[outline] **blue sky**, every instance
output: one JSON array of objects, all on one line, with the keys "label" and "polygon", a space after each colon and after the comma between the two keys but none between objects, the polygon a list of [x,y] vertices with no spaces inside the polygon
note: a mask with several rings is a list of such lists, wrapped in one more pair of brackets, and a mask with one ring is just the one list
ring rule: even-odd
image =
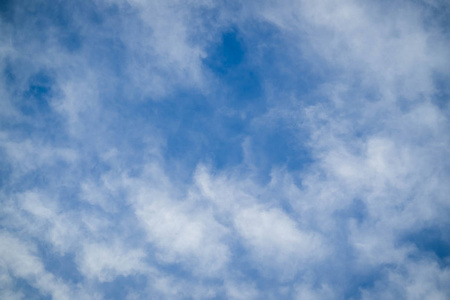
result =
[{"label": "blue sky", "polygon": [[450,295],[450,117],[449,102],[450,67],[449,4],[442,0],[406,1],[302,0],[260,1],[196,1],[85,0],[79,1],[1,1],[0,11],[0,299],[292,299],[448,299]]}]

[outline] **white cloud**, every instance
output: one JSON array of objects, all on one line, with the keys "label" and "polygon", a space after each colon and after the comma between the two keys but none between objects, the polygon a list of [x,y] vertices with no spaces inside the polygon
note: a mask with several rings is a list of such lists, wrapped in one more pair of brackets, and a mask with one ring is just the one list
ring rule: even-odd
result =
[{"label": "white cloud", "polygon": [[296,299],[301,300],[310,300],[335,299],[335,296],[333,294],[333,290],[331,289],[327,286],[326,285],[318,288],[312,286],[306,283],[303,283],[296,287],[295,294],[296,292]]},{"label": "white cloud", "polygon": [[40,238],[44,238],[53,248],[53,250],[62,254],[68,252],[78,243],[77,239],[82,235],[81,229],[82,225],[78,222],[74,216],[67,212],[63,212],[59,206],[56,197],[53,195],[37,191],[29,191],[18,195],[13,199],[17,201],[18,207],[13,208],[14,210],[13,217],[24,219],[14,224],[20,224],[23,230],[35,237]]},{"label": "white cloud", "polygon": [[297,227],[295,222],[279,209],[265,209],[261,207],[254,207],[250,208],[245,208],[235,214],[235,224],[237,233],[241,235],[243,239],[243,243],[248,247],[252,253],[250,259],[255,259],[257,264],[268,265],[276,270],[281,277],[288,277],[292,276],[297,272],[302,269],[302,264],[312,263],[323,258],[327,251],[326,247],[322,241],[320,236],[314,233],[301,231]]},{"label": "white cloud", "polygon": [[[39,290],[42,295],[50,295],[56,299],[72,299],[76,296],[81,296],[87,299],[95,299],[95,297],[90,297],[83,293],[77,295],[78,292],[71,290],[71,288],[45,269],[43,264],[37,255],[36,251],[32,245],[22,241],[6,232],[0,232],[0,249],[1,265],[2,269],[7,270],[6,274],[2,272],[2,277],[6,281],[11,281],[11,277],[25,280],[34,287]],[[15,297],[21,297],[21,293],[9,292]]]},{"label": "white cloud", "polygon": [[133,203],[135,214],[145,229],[149,239],[158,249],[157,257],[164,262],[173,263],[181,262],[196,273],[204,275],[215,275],[223,270],[229,259],[229,250],[226,244],[228,229],[216,221],[213,212],[201,203],[193,202],[181,197],[175,186],[163,179],[160,183],[157,182],[166,176],[159,170],[152,167],[150,177],[145,177],[128,187],[132,192],[130,201]]},{"label": "white cloud", "polygon": [[40,168],[52,166],[58,162],[63,162],[74,163],[77,159],[78,154],[73,149],[54,147],[53,146],[44,144],[42,142],[30,140],[20,141],[13,141],[15,140],[6,134],[1,137],[2,142],[2,146],[10,162],[14,163],[15,167],[14,171],[16,176],[21,176],[29,172]]},{"label": "white cloud", "polygon": [[442,300],[448,297],[449,290],[447,282],[450,280],[450,271],[439,267],[436,263],[427,261],[412,262],[404,268],[389,271],[386,278],[376,282],[373,290],[363,289],[362,294],[362,299],[366,300],[373,299],[395,299],[402,298],[414,300],[415,299],[425,299]]},{"label": "white cloud", "polygon": [[108,244],[90,243],[92,244],[85,244],[78,259],[80,270],[87,278],[95,278],[102,282],[106,282],[114,280],[118,276],[126,276],[139,274],[145,271],[145,252],[140,249],[128,249],[116,243]]},{"label": "white cloud", "polygon": [[374,87],[377,92],[391,99],[400,96],[414,98],[421,94],[429,94],[434,92],[433,79],[434,72],[445,72],[448,62],[445,49],[448,43],[434,27],[424,27],[424,16],[418,7],[406,2],[395,1],[386,6],[382,6],[376,3],[352,1],[335,1],[331,0],[318,2],[314,1],[285,1],[276,5],[268,5],[262,6],[261,13],[263,17],[285,30],[289,31],[292,37],[308,43],[302,43],[305,52],[325,59],[329,65],[338,67],[340,71],[344,71],[342,79],[350,82],[358,80],[350,79],[349,75],[360,80],[368,87]]},{"label": "white cloud", "polygon": [[229,299],[237,300],[244,299],[257,299],[261,297],[261,296],[256,287],[252,285],[245,282],[237,282],[227,281],[225,285],[226,289],[227,297]]},{"label": "white cloud", "polygon": [[[230,227],[239,238],[237,241],[245,246],[250,254],[248,258],[256,267],[266,271],[275,271],[279,279],[289,279],[302,269],[303,265],[313,264],[323,259],[328,253],[327,247],[319,233],[300,228],[301,220],[297,222],[279,207],[276,191],[262,187],[249,180],[241,181],[239,177],[219,175],[211,176],[203,166],[197,170],[197,185],[202,195],[213,202],[221,219]],[[268,198],[270,202],[266,202]]]}]

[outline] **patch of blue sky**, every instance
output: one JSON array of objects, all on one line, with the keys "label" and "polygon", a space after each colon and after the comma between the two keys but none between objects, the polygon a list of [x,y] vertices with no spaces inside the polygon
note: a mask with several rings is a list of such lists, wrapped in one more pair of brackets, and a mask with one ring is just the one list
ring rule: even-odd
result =
[{"label": "patch of blue sky", "polygon": [[48,271],[58,278],[70,284],[76,285],[82,283],[84,279],[83,275],[79,271],[77,267],[76,258],[75,253],[61,253],[57,251],[47,243],[43,243],[38,241],[37,243],[39,256],[42,260]]},{"label": "patch of blue sky", "polygon": [[448,225],[440,227],[436,227],[424,228],[418,231],[415,231],[403,237],[399,242],[414,245],[419,253],[412,254],[413,259],[419,259],[425,256],[432,260],[436,260],[436,257],[442,267],[448,267],[450,260],[450,241],[447,234],[449,232]]},{"label": "patch of blue sky", "polygon": [[[107,299],[125,299],[131,295],[136,294],[136,291],[145,291],[148,283],[147,277],[142,275],[132,275],[124,277],[122,276],[116,277],[113,281],[100,283],[99,286],[100,290],[104,291],[103,295]],[[147,297],[141,294],[140,297]]]},{"label": "patch of blue sky", "polygon": [[[273,61],[281,57],[281,53],[273,54],[273,47],[266,47],[271,49],[264,49],[264,45],[258,45],[255,40],[272,45],[276,39],[273,32],[267,33],[270,29],[263,30],[263,32],[245,32],[249,37],[246,43],[238,30],[233,28],[223,34],[219,44],[212,46],[204,62],[214,73],[221,84],[218,88],[225,91],[225,98],[222,109],[233,112],[232,116],[221,116],[226,122],[221,130],[228,137],[243,135],[252,137],[252,150],[263,153],[255,153],[258,158],[258,167],[268,176],[268,171],[275,165],[283,165],[290,169],[300,169],[310,158],[305,148],[302,153],[301,145],[293,141],[292,137],[295,133],[283,124],[271,124],[262,130],[251,123],[268,112],[272,105],[264,96],[264,85],[270,84],[276,87],[277,92],[283,89],[289,80],[298,84],[299,80],[294,79],[287,74],[285,79],[279,72],[284,67],[281,60]],[[310,85],[296,86],[300,93],[307,93]],[[296,73],[306,77],[309,75],[305,69],[296,70]],[[277,104],[285,102],[289,105],[288,99],[276,99]],[[259,56],[259,60],[255,61],[254,56]],[[242,138],[238,141],[242,144]]]},{"label": "patch of blue sky", "polygon": [[14,280],[14,288],[16,291],[20,291],[20,294],[23,299],[40,300],[52,300],[52,296],[49,294],[44,294],[40,292],[38,288],[31,286],[27,280],[19,278],[15,279]]}]

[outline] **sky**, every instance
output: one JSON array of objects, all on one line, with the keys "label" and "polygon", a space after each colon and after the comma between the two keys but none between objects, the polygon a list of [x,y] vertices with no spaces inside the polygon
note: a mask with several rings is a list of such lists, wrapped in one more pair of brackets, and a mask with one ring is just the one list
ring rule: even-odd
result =
[{"label": "sky", "polygon": [[167,299],[363,299],[450,299],[450,6],[447,0],[340,0],[218,1],[206,0],[110,0],[24,1],[2,0],[0,10],[0,299],[110,300]]}]

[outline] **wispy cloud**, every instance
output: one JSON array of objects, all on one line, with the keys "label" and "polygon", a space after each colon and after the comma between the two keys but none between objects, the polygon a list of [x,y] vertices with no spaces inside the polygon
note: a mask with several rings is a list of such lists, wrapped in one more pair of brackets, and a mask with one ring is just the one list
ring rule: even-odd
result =
[{"label": "wispy cloud", "polygon": [[6,2],[0,5],[0,284],[0,297],[11,299],[293,299],[445,299],[449,297],[449,219],[450,141],[448,103],[449,55],[448,21],[442,16],[450,9],[444,1],[399,1],[374,3],[367,1],[287,1],[259,1],[156,1]]}]

